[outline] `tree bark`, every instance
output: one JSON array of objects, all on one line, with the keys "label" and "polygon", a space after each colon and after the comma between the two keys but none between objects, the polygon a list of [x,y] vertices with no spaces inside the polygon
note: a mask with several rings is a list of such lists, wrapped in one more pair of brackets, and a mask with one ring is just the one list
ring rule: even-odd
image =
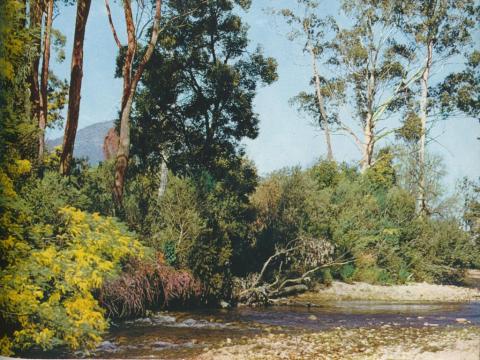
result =
[{"label": "tree bark", "polygon": [[[363,150],[362,167],[361,165],[362,172],[366,171],[373,163],[373,154],[375,142],[375,136],[374,132],[375,126],[375,120],[373,116],[374,111],[373,111],[375,92],[375,84],[376,80],[375,75],[375,66],[369,72],[369,76],[367,86],[367,111],[364,123],[364,130],[363,128],[364,136]],[[373,61],[376,62],[376,56]]]},{"label": "tree bark", "polygon": [[121,109],[119,144],[116,160],[114,185],[113,192],[117,205],[121,206],[123,197],[125,178],[128,165],[130,142],[130,115],[137,86],[140,80],[146,65],[152,56],[158,37],[160,25],[161,9],[161,0],[156,0],[156,7],[152,31],[151,38],[146,51],[134,75],[132,77],[133,65],[133,61],[136,49],[137,42],[135,36],[135,29],[130,0],[124,0],[124,9],[126,24],[128,41],[126,57],[122,72],[124,80]]},{"label": "tree bark", "polygon": [[310,51],[312,58],[312,63],[315,81],[316,93],[320,114],[321,115],[320,120],[323,130],[324,130],[327,148],[327,161],[334,161],[333,151],[332,148],[330,131],[328,121],[327,114],[325,109],[324,100],[321,91],[320,83],[320,79],[317,67],[316,58],[314,51],[312,47],[310,47]]},{"label": "tree bark", "polygon": [[158,192],[158,201],[162,198],[165,193],[168,179],[168,169],[166,156],[162,151],[162,160],[160,172],[160,182]]},{"label": "tree bark", "polygon": [[85,30],[91,4],[91,0],[79,0],[77,4],[77,9],[75,29],[74,40],[72,55],[71,71],[67,119],[63,142],[63,146],[60,163],[60,173],[64,175],[69,175],[71,168],[71,164],[73,156],[74,145],[78,123],[81,95],[81,89],[83,74],[83,50]]},{"label": "tree bark", "polygon": [[428,112],[428,81],[432,64],[433,50],[433,40],[430,40],[427,45],[426,64],[420,80],[421,88],[420,109],[421,131],[419,142],[419,190],[417,202],[417,210],[420,215],[423,215],[427,213],[426,190],[425,167],[426,139],[426,131]]},{"label": "tree bark", "polygon": [[53,19],[53,10],[54,0],[48,0],[47,7],[44,36],[43,54],[41,78],[40,84],[39,129],[39,141],[38,156],[40,163],[42,160],[44,155],[45,145],[45,130],[47,122],[48,110],[48,95],[47,97],[48,85],[49,68],[50,54],[51,30]]},{"label": "tree bark", "polygon": [[42,8],[39,0],[30,0],[29,27],[34,31],[33,42],[32,40],[35,49],[35,53],[32,60],[31,71],[29,76],[30,88],[30,92],[31,114],[34,121],[40,125],[41,100],[39,78],[39,71],[41,51],[42,23]]}]

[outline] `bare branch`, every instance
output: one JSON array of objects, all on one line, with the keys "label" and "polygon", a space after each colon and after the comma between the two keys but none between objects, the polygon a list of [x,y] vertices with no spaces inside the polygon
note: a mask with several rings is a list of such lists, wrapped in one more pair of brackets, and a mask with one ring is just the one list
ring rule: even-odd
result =
[{"label": "bare branch", "polygon": [[113,18],[112,20],[111,12],[108,0],[105,0],[105,4],[107,12],[109,22],[112,32],[114,39],[119,49],[120,49],[123,47],[117,35],[117,33],[113,23]]}]

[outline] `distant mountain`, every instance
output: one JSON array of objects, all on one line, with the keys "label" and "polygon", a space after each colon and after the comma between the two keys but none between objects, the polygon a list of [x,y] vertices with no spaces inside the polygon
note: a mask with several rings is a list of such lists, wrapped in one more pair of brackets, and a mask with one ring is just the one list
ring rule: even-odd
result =
[{"label": "distant mountain", "polygon": [[[78,130],[77,131],[76,139],[74,149],[74,157],[79,158],[88,158],[88,160],[91,165],[95,165],[104,160],[103,147],[104,139],[109,129],[114,126],[114,121],[103,122],[94,124]],[[47,146],[51,149],[57,146],[62,146],[63,137],[51,140],[47,140]]]}]

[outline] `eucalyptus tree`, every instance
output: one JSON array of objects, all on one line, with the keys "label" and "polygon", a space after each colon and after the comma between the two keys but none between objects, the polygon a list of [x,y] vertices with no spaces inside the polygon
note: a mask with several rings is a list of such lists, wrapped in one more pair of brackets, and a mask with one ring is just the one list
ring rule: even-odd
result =
[{"label": "eucalyptus tree", "polygon": [[345,105],[356,110],[351,115],[357,125],[361,128],[362,134],[358,135],[353,128],[341,117],[337,118],[338,128],[351,136],[354,140],[362,156],[361,167],[363,171],[373,165],[375,144],[395,131],[389,126],[380,127],[383,122],[394,116],[398,110],[404,107],[410,93],[409,88],[421,75],[422,66],[415,65],[414,52],[402,41],[403,37],[401,32],[398,28],[398,17],[399,13],[395,1],[365,0],[358,1],[344,0],[342,3],[342,10],[352,24],[351,26],[339,26],[336,36],[329,45],[330,56],[327,62],[333,69],[334,73],[339,75],[344,82]]},{"label": "eucalyptus tree", "polygon": [[[297,27],[290,34],[290,38],[303,38],[305,48],[312,60],[313,84],[315,88],[314,94],[303,92],[294,98],[301,109],[309,112],[320,119],[319,124],[325,131],[327,145],[329,143],[330,127],[335,131],[339,131],[351,136],[361,155],[361,169],[365,170],[373,165],[375,145],[394,131],[391,126],[379,127],[383,121],[392,117],[404,105],[409,93],[409,88],[420,75],[420,66],[414,67],[414,53],[402,41],[401,33],[397,25],[399,15],[395,2],[370,0],[355,1],[345,0],[341,2],[341,10],[348,20],[342,24],[320,13],[318,1],[298,0],[304,10],[304,15],[298,16],[289,8],[280,11],[290,25]],[[323,77],[319,72],[318,61],[323,64]],[[357,132],[356,127],[360,128],[361,133]],[[334,156],[329,154],[330,160]]]},{"label": "eucalyptus tree", "polygon": [[319,10],[319,2],[310,0],[296,0],[301,9],[297,12],[289,8],[282,9],[274,12],[283,17],[292,30],[288,34],[288,39],[293,41],[298,40],[302,42],[303,50],[307,53],[311,60],[312,74],[312,79],[311,83],[314,87],[314,94],[303,91],[292,99],[292,103],[296,103],[299,107],[299,109],[308,113],[319,121],[315,123],[324,132],[327,149],[327,160],[332,161],[334,160],[331,138],[331,133],[330,126],[334,123],[337,116],[335,105],[337,104],[334,94],[339,94],[339,87],[343,87],[343,83],[322,76],[319,70],[318,62],[328,45],[327,33],[332,32],[335,28],[335,23],[332,18],[322,17],[318,14]]},{"label": "eucalyptus tree", "polygon": [[[123,83],[123,89],[121,102],[119,140],[115,166],[115,176],[113,190],[114,196],[118,205],[122,203],[126,173],[128,165],[130,149],[130,114],[132,109],[134,97],[146,65],[150,59],[157,41],[160,30],[161,9],[162,1],[158,0],[152,1],[152,17],[142,24],[143,16],[147,6],[144,1],[138,1],[136,21],[134,19],[131,0],[124,0],[123,3],[125,22],[127,33],[127,44],[126,49],[122,46],[112,21],[108,0],[105,1],[109,21],[115,41],[121,52],[124,51],[122,71]],[[150,35],[150,40],[144,49],[139,49],[138,43],[142,36],[146,25],[151,24],[149,29]],[[136,60],[138,63],[134,70],[134,65]]]},{"label": "eucalyptus tree", "polygon": [[82,79],[83,79],[83,49],[86,26],[91,4],[91,0],[78,0],[77,5],[75,28],[73,43],[71,66],[70,84],[68,102],[67,121],[65,127],[62,151],[60,161],[60,173],[67,176],[70,172],[73,155],[74,145],[78,123],[80,107]]},{"label": "eucalyptus tree", "polygon": [[42,160],[45,148],[45,132],[47,121],[47,111],[48,105],[47,98],[50,52],[50,46],[53,15],[54,0],[42,1],[44,0],[31,0],[28,5],[29,19],[29,25],[32,35],[32,40],[35,49],[32,58],[30,81],[30,95],[32,110],[32,117],[38,125],[38,160]]},{"label": "eucalyptus tree", "polygon": [[440,99],[439,105],[443,116],[448,116],[453,113],[454,115],[457,111],[480,120],[480,50],[475,50],[468,55],[465,68],[458,72],[452,73],[447,76],[433,89],[434,97]]},{"label": "eucalyptus tree", "polygon": [[[448,69],[447,62],[453,59],[458,60],[472,43],[472,35],[479,16],[479,4],[474,0],[433,0],[419,1],[411,0],[399,2],[397,8],[399,23],[404,33],[410,35],[410,40],[417,56],[424,64],[424,69],[419,80],[420,94],[418,98],[418,115],[420,123],[420,135],[418,141],[419,185],[417,208],[420,213],[424,214],[428,212],[428,206],[425,194],[425,178],[424,174],[426,146],[429,122],[434,121],[435,115],[430,112],[438,104],[445,103],[452,102],[445,99],[452,99],[456,97],[459,101],[460,108],[468,112],[472,110],[471,106],[463,102],[465,92],[458,94],[448,94],[444,91],[434,91],[432,81],[432,72],[436,69],[440,70],[448,80],[445,84],[444,90],[459,90],[457,85],[468,78],[470,74],[458,75],[448,75]],[[452,110],[448,106],[442,110]]]},{"label": "eucalyptus tree", "polygon": [[[38,160],[41,164],[45,150],[45,131],[48,126],[51,119],[49,115],[51,111],[55,112],[54,119],[58,119],[60,117],[58,113],[58,106],[63,107],[65,99],[65,84],[57,81],[57,79],[51,79],[52,74],[49,69],[52,47],[56,50],[59,55],[58,59],[63,62],[63,47],[65,43],[65,37],[57,30],[53,29],[54,12],[58,12],[60,4],[69,4],[71,0],[58,1],[50,0],[31,0],[25,3],[25,11],[28,16],[28,20],[25,24],[32,37],[32,47],[29,79],[30,89],[31,117],[37,125],[38,140],[37,143],[37,154]],[[54,99],[51,97],[55,93]],[[56,106],[51,103],[56,102]]]}]

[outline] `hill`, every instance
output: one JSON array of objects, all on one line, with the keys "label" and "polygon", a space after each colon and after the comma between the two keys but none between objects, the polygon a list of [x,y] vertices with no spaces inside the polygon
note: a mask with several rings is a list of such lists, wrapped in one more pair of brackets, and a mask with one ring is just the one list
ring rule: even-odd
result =
[{"label": "hill", "polygon": [[[109,129],[114,125],[114,121],[103,122],[94,124],[78,130],[77,133],[74,150],[74,157],[79,158],[87,158],[91,165],[95,165],[104,160],[103,149],[103,143]],[[47,140],[47,145],[49,149],[51,149],[62,144],[63,137],[50,140]]]}]

